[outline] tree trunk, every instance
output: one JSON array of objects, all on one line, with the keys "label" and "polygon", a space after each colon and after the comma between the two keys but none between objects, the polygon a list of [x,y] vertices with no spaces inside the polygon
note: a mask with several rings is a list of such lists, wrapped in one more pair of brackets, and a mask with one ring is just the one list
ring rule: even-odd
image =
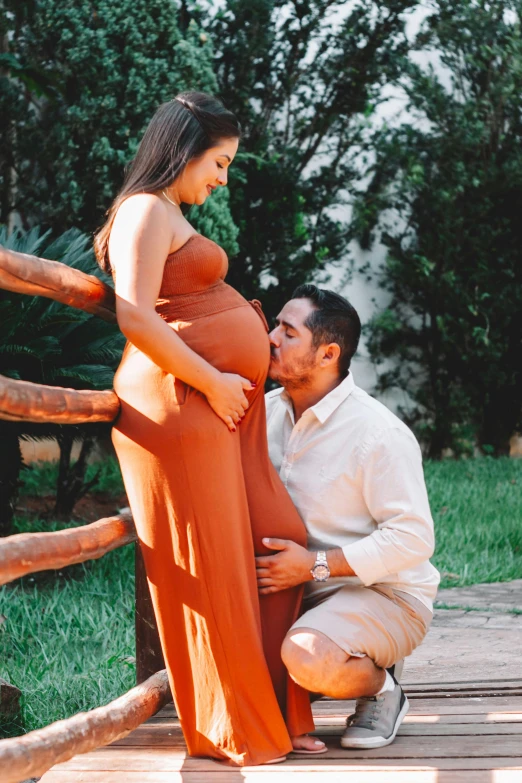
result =
[{"label": "tree trunk", "polygon": [[20,483],[20,472],[23,466],[23,461],[21,452],[17,424],[5,421],[0,421],[0,536],[10,536],[13,531],[12,524]]},{"label": "tree trunk", "polygon": [[510,440],[516,430],[521,418],[522,398],[522,390],[514,385],[511,387],[498,390],[490,396],[488,403],[484,406],[482,430],[480,434],[480,447],[488,446],[492,448],[494,456],[502,456],[509,455],[510,449]]},{"label": "tree trunk", "polygon": [[74,435],[70,430],[66,430],[57,437],[60,450],[59,471],[55,505],[52,513],[58,518],[65,519],[70,517],[75,505],[97,482],[99,473],[89,482],[84,481],[88,463],[88,459],[96,440],[92,437],[85,437],[82,442],[80,454],[75,464],[71,466],[71,457]]}]

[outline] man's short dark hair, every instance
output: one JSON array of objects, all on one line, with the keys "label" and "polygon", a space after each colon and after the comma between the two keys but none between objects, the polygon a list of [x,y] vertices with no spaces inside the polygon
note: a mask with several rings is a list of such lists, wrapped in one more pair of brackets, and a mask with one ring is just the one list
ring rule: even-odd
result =
[{"label": "man's short dark hair", "polygon": [[332,291],[319,288],[312,284],[304,284],[295,289],[292,295],[292,299],[308,298],[315,308],[306,319],[305,326],[312,332],[312,344],[315,349],[324,344],[336,343],[340,346],[339,367],[340,377],[345,377],[348,373],[352,357],[356,352],[361,332],[361,323],[357,312],[347,299]]}]

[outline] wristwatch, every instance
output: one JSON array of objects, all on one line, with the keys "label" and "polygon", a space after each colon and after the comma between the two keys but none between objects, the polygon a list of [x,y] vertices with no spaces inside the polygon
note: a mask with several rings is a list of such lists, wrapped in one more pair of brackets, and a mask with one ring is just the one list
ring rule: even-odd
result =
[{"label": "wristwatch", "polygon": [[330,576],[330,571],[327,560],[326,556],[326,552],[322,551],[318,551],[316,554],[316,560],[313,567],[310,571],[315,581],[324,582],[328,580]]}]

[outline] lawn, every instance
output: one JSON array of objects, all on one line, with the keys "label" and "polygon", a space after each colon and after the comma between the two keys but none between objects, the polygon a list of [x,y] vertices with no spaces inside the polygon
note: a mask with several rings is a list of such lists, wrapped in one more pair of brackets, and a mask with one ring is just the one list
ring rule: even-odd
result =
[{"label": "lawn", "polygon": [[432,561],[442,574],[441,587],[461,586],[485,582],[506,581],[522,577],[522,460],[506,458],[490,458],[456,461],[429,462],[424,466],[436,534],[436,551]]},{"label": "lawn", "polygon": [[[134,598],[133,545],[128,545],[97,560],[54,572],[46,572],[27,577],[0,589],[0,675],[23,690],[22,721],[0,727],[0,735],[10,736],[41,727],[51,722],[108,702],[133,686],[135,679],[133,602]],[[437,549],[433,562],[442,571],[444,587],[522,578],[522,460],[482,458],[473,460],[426,463],[426,477],[436,529]],[[36,515],[22,512],[25,507],[34,509],[35,498],[46,499],[54,486],[56,467],[50,465],[27,472],[16,525],[18,532],[55,529],[65,525],[38,519]],[[106,460],[99,490],[104,509],[121,504],[122,488],[115,460]]]}]

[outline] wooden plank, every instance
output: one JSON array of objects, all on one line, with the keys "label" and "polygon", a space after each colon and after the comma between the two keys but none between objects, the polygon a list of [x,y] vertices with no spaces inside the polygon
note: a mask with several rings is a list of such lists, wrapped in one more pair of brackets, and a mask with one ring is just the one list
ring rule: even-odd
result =
[{"label": "wooden plank", "polygon": [[[398,734],[405,736],[443,736],[452,735],[457,736],[480,735],[522,735],[522,722],[517,722],[452,724],[431,722],[410,722],[402,724]],[[183,737],[180,726],[173,721],[164,721],[157,723],[149,721],[128,736],[127,740],[137,735],[141,738],[149,737],[151,746],[154,746],[158,737],[172,737],[172,743],[183,742]],[[346,728],[344,719],[333,723],[330,719],[328,722],[316,726],[315,734],[323,736],[330,734],[335,736]]]},{"label": "wooden plank", "polygon": [[[333,757],[354,758],[398,758],[421,759],[425,756],[453,758],[472,757],[510,757],[520,753],[522,746],[520,735],[505,735],[495,734],[476,737],[470,734],[464,742],[461,736],[451,734],[447,736],[424,736],[422,742],[415,736],[406,736],[398,735],[394,743],[384,748],[352,751],[337,747],[337,741],[332,741],[329,753]],[[181,732],[176,731],[168,732],[155,732],[143,727],[111,744],[121,747],[146,747],[153,748],[168,747],[181,749],[185,747]]]},{"label": "wooden plank", "polygon": [[[421,715],[407,714],[402,725],[426,723],[435,723],[444,725],[495,724],[501,724],[505,723],[518,724],[522,723],[522,712],[520,713],[493,713],[461,715]],[[158,718],[155,716],[147,721],[147,725],[161,725],[168,721],[172,725],[180,725],[173,722],[176,719],[166,718]],[[335,725],[330,717],[315,716],[315,722],[317,728],[326,725]],[[345,716],[339,717],[339,725],[344,722]]]},{"label": "wooden plank", "polygon": [[136,532],[131,514],[126,514],[106,518],[80,527],[63,529],[58,531],[17,534],[0,539],[0,585],[5,584],[26,574],[51,569],[56,569],[93,559],[97,559],[112,550],[136,540]]},{"label": "wooden plank", "polygon": [[[39,783],[234,783],[244,781],[276,783],[311,783],[314,772],[304,771],[290,772],[285,764],[277,768],[245,768],[241,771],[237,770],[226,770],[215,772],[159,772],[155,771],[137,772],[110,772],[106,771],[98,772],[54,772],[44,776]],[[469,771],[451,770],[446,774],[434,769],[392,771],[388,769],[370,770],[358,770],[348,767],[344,770],[323,768],[316,776],[317,781],[324,778],[329,783],[471,783]],[[520,783],[520,772],[513,770],[495,770],[494,783]],[[493,783],[490,770],[473,771],[472,783]]]},{"label": "wooden plank", "polygon": [[[517,697],[470,697],[466,699],[447,699],[429,698],[410,701],[410,714],[428,715],[439,714],[466,714],[496,712],[513,712],[518,713],[522,712],[522,697]],[[325,701],[321,700],[313,704],[313,716],[326,715],[347,715],[354,711],[354,701]]]},{"label": "wooden plank", "polygon": [[511,689],[513,690],[492,689],[488,690],[482,689],[474,691],[472,690],[456,692],[452,691],[440,691],[436,693],[406,693],[410,702],[425,698],[458,699],[482,697],[485,698],[500,697],[507,698],[522,697],[522,689]]},{"label": "wooden plank", "polygon": [[[186,757],[184,753],[166,748],[155,749],[151,748],[102,748],[87,754],[78,755],[72,759],[56,766],[51,772],[65,771],[69,774],[76,771],[126,771],[146,772],[152,770],[159,772],[173,772],[181,770],[186,773],[199,771],[213,773],[230,768],[210,759]],[[326,769],[347,770],[355,771],[368,769],[373,770],[429,770],[492,770],[501,769],[522,770],[522,763],[519,752],[514,757],[450,758],[434,758],[427,756],[420,761],[394,758],[375,760],[367,760],[363,758],[348,759],[340,757],[321,756],[314,759],[292,757],[276,768],[292,774],[297,771],[322,772]],[[50,770],[41,779],[40,783],[49,783]],[[263,769],[259,767],[247,769]]]},{"label": "wooden plank", "polygon": [[[409,712],[404,718],[403,726],[412,723],[434,723],[448,725],[485,724],[518,723],[522,722],[522,713],[486,713],[470,714],[464,715],[460,714],[442,715],[416,715]],[[332,724],[332,719],[326,716],[315,716],[315,723],[316,727]],[[344,718],[339,718],[339,723],[344,723]],[[337,721],[333,721],[334,726]]]},{"label": "wooden plank", "polygon": [[[403,726],[411,723],[444,724],[452,725],[481,724],[491,725],[510,724],[520,724],[522,720],[522,711],[511,711],[509,702],[502,702],[503,709],[490,701],[485,705],[468,704],[459,701],[456,706],[443,703],[431,711],[420,709],[415,709],[415,705],[410,706],[410,711],[406,716]],[[318,708],[314,710],[314,719],[317,728],[332,725],[343,725],[346,718],[353,710],[354,702],[343,702],[347,706],[341,711],[322,710],[318,715]],[[172,727],[179,726],[179,722],[169,707],[159,712],[148,721],[146,725],[168,725]],[[515,729],[513,733],[517,733],[519,729]]]},{"label": "wooden plank", "polygon": [[100,279],[62,263],[10,250],[0,246],[0,288],[22,294],[43,296],[96,315],[109,322],[116,323],[115,302],[115,291]]},{"label": "wooden plank", "polygon": [[101,422],[112,422],[119,413],[120,403],[115,391],[77,390],[32,383],[27,381],[9,379],[0,374],[0,419],[11,421],[23,421],[41,423],[73,424]]},{"label": "wooden plank", "polygon": [[455,681],[447,680],[440,682],[433,683],[413,682],[409,683],[401,680],[401,684],[404,689],[432,691],[439,689],[451,689],[455,690],[462,689],[478,689],[491,686],[508,688],[515,687],[522,687],[522,678],[493,678],[491,679],[484,679],[462,680]]},{"label": "wooden plank", "polygon": [[352,751],[340,747],[335,740],[330,743],[326,740],[329,747],[328,756],[332,758],[354,759],[378,759],[382,761],[390,759],[421,760],[427,757],[453,759],[458,758],[465,759],[486,757],[490,758],[515,757],[520,753],[522,744],[519,736],[502,736],[494,735],[474,737],[470,735],[464,742],[462,737],[453,735],[441,737],[435,736],[423,737],[422,742],[415,736],[397,736],[392,744],[383,748]]},{"label": "wooden plank", "polygon": [[412,723],[402,724],[399,731],[400,736],[468,736],[494,735],[499,736],[505,735],[516,736],[522,735],[522,722],[517,723],[463,724],[421,723]]},{"label": "wooden plank", "polygon": [[[494,732],[478,735],[472,732],[467,734],[451,730],[447,732],[425,734],[420,744],[417,735],[400,733],[392,745],[381,749],[350,751],[337,747],[337,740],[332,740],[332,746],[329,753],[349,758],[422,758],[425,754],[434,757],[440,756],[451,757],[511,756],[519,752],[522,745],[520,734]],[[111,746],[126,747],[144,747],[155,748],[166,747],[184,749],[184,740],[180,729],[164,730],[159,727],[148,727],[144,726],[111,744]],[[321,736],[327,740],[331,733],[320,731]],[[466,735],[466,740],[461,739]]]},{"label": "wooden plank", "polygon": [[[471,736],[494,735],[522,736],[522,723],[505,723],[489,724],[485,723],[457,724],[445,724],[436,722],[434,723],[403,723],[399,730],[398,736],[414,736],[418,737],[433,736],[459,736],[463,737]],[[346,728],[345,722],[333,725],[328,724],[317,727],[313,734],[321,737],[328,736],[341,736]]]},{"label": "wooden plank", "polygon": [[[467,699],[445,699],[429,698],[410,701],[410,707],[409,716],[416,715],[423,715],[427,716],[434,715],[442,716],[449,715],[466,715],[511,714],[518,715],[522,714],[522,697],[516,697],[511,698],[497,697],[485,698],[481,697],[471,697]],[[314,718],[318,718],[335,715],[341,718],[354,712],[355,704],[354,700],[319,700],[312,705]],[[165,708],[158,712],[155,718],[174,718],[176,714],[172,704],[168,704]]]},{"label": "wooden plank", "polygon": [[470,692],[476,695],[481,691],[499,690],[507,692],[522,689],[522,680],[514,680],[502,680],[476,681],[452,683],[451,682],[424,684],[420,683],[410,684],[401,683],[402,688],[408,695],[413,694],[428,694],[435,695],[440,692],[448,691],[458,695],[461,692]]}]

